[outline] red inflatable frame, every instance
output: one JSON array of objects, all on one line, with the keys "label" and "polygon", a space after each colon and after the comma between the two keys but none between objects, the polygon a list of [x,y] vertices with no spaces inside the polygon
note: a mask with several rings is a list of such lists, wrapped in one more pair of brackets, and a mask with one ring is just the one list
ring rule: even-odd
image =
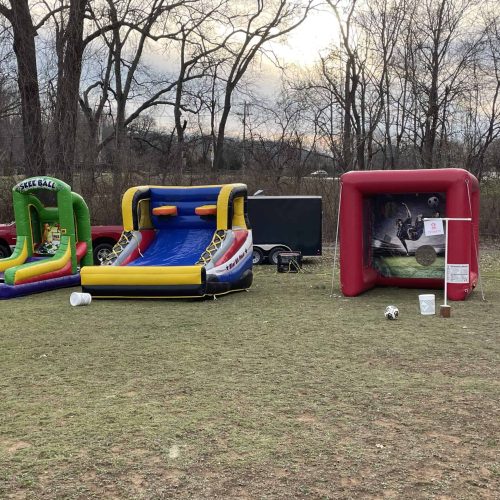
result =
[{"label": "red inflatable frame", "polygon": [[446,218],[472,218],[472,222],[451,222],[447,228],[448,234],[448,264],[469,264],[469,283],[464,284],[448,283],[447,293],[450,300],[464,300],[477,284],[478,277],[479,233],[479,185],[477,179],[467,171],[460,169],[444,169],[428,170],[415,170],[369,171],[352,171],[341,176],[340,229],[340,276],[342,293],[347,296],[355,296],[377,285],[416,288],[444,288],[444,280],[433,278],[409,278],[383,277],[371,264],[370,240],[371,235],[365,233],[364,214],[371,197],[381,194],[430,193],[441,192],[446,194]]}]

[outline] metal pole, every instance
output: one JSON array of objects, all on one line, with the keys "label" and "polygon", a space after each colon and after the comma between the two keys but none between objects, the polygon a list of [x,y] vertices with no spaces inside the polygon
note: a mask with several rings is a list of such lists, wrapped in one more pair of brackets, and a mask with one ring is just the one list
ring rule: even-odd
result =
[{"label": "metal pole", "polygon": [[[439,217],[443,222],[443,227],[445,234],[445,263],[444,286],[444,306],[447,306],[447,295],[448,273],[448,239],[449,221],[472,221],[472,218],[443,218]],[[422,220],[427,221],[435,220],[434,218],[425,218]]]}]

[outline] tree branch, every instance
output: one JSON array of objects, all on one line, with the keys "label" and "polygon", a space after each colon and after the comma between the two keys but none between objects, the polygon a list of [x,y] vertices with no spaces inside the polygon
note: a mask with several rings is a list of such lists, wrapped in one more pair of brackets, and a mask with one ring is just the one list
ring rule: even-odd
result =
[{"label": "tree branch", "polygon": [[65,5],[57,8],[53,10],[48,13],[34,26],[34,30],[37,31],[52,17],[59,12],[60,12],[69,8],[69,6]]},{"label": "tree branch", "polygon": [[10,22],[12,22],[12,10],[8,8],[1,4],[0,5],[0,15],[4,16]]}]

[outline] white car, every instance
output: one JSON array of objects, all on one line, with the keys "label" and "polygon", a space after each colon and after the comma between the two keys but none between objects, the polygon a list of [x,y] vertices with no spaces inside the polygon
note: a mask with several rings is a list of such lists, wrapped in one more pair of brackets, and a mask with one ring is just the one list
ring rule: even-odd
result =
[{"label": "white car", "polygon": [[328,172],[324,170],[318,170],[309,174],[309,176],[314,177],[328,177]]}]

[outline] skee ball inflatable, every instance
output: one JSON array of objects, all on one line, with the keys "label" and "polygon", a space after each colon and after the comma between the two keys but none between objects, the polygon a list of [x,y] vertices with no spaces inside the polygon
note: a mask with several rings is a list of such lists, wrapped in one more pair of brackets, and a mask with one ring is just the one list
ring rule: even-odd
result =
[{"label": "skee ball inflatable", "polygon": [[13,189],[13,201],[17,235],[16,246],[11,256],[5,259],[0,259],[0,300],[80,284],[79,266],[89,265],[93,264],[90,222],[88,207],[81,196],[71,191],[70,186],[59,180],[49,177],[35,177],[19,182]]},{"label": "skee ball inflatable", "polygon": [[82,270],[82,286],[84,291],[96,297],[124,298],[129,297],[198,297],[211,296],[249,288],[252,282],[252,236],[247,215],[247,190],[244,184],[228,184],[227,185],[196,187],[172,187],[142,186],[130,188],[123,196],[122,209],[124,232],[114,249],[102,266],[89,267]]}]

